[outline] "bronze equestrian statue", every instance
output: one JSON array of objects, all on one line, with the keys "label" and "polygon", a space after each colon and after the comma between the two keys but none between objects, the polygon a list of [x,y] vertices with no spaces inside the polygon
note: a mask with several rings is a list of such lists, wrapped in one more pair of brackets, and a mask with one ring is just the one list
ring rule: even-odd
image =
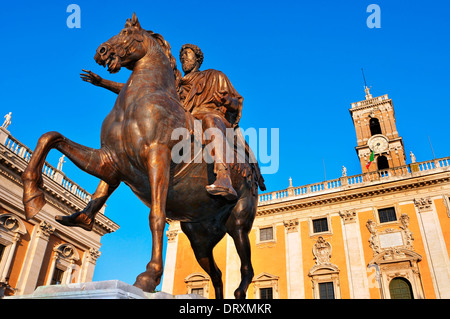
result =
[{"label": "bronze equestrian statue", "polygon": [[[241,263],[241,283],[234,293],[236,298],[244,298],[253,276],[250,254],[249,234],[256,213],[258,188],[266,189],[257,165],[246,162],[242,163],[235,160],[229,167],[229,177],[237,197],[231,200],[221,195],[212,195],[205,188],[216,181],[215,165],[193,159],[188,163],[173,163],[170,152],[179,141],[171,138],[172,131],[179,128],[192,129],[194,116],[184,109],[178,95],[176,82],[181,80],[168,44],[161,35],[142,29],[134,13],[132,19],[128,19],[123,30],[117,35],[99,46],[94,58],[100,65],[107,66],[110,73],[116,73],[123,67],[132,70],[132,74],[119,92],[115,105],[102,124],[100,149],[94,149],[75,143],[57,132],[48,132],[40,137],[28,166],[22,176],[24,191],[23,199],[26,217],[30,219],[38,213],[45,204],[44,192],[39,188],[43,185],[42,170],[47,154],[52,149],[57,149],[82,170],[102,180],[86,210],[96,211],[96,205],[103,202],[123,182],[128,185],[143,203],[150,208],[149,224],[152,235],[152,257],[144,272],[137,276],[134,285],[148,292],[153,291],[160,281],[163,270],[163,260],[162,256],[164,229],[166,218],[180,221],[183,232],[188,236],[199,264],[210,276],[215,290],[216,298],[223,298],[223,285],[220,272],[213,258],[213,248],[227,233],[233,238]],[[57,221],[70,223],[70,219],[59,217]],[[75,217],[71,226],[79,226]]]}]

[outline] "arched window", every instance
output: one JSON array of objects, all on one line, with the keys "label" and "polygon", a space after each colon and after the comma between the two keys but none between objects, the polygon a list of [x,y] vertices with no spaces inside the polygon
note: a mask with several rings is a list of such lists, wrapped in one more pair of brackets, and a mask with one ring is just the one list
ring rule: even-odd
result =
[{"label": "arched window", "polygon": [[376,118],[371,118],[369,124],[370,129],[371,133],[372,136],[378,134],[382,134],[381,127],[378,119]]},{"label": "arched window", "polygon": [[391,299],[414,299],[412,289],[408,279],[398,277],[393,279],[392,280],[389,285],[389,289],[391,297]]},{"label": "arched window", "polygon": [[377,166],[378,170],[390,169],[389,168],[389,164],[387,158],[384,156],[379,156],[377,159]]},{"label": "arched window", "polygon": [[192,273],[186,277],[184,281],[185,281],[187,290],[187,294],[197,294],[207,298],[209,298],[209,291],[210,277],[205,274],[201,273]]}]

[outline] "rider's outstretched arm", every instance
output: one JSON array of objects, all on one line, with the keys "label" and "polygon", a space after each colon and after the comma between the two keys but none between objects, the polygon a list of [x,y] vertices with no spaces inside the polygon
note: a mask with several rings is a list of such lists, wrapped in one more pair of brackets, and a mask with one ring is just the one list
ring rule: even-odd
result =
[{"label": "rider's outstretched arm", "polygon": [[81,73],[80,75],[82,80],[93,84],[97,86],[105,88],[117,94],[121,91],[125,84],[112,81],[101,78],[100,76],[88,70],[82,70],[87,73]]}]

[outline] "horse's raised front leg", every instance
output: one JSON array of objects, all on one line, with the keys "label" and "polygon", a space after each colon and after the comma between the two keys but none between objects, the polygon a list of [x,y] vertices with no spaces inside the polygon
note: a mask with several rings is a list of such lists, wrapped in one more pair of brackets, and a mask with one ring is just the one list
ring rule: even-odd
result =
[{"label": "horse's raised front leg", "polygon": [[92,230],[95,220],[95,216],[100,210],[106,202],[110,195],[116,190],[119,185],[110,185],[101,180],[98,186],[90,201],[84,209],[69,216],[61,215],[55,216],[55,220],[61,224],[65,226],[74,227],[80,227],[88,231]]},{"label": "horse's raised front leg", "polygon": [[156,287],[160,282],[163,271],[163,242],[164,230],[166,219],[166,202],[168,190],[170,171],[171,153],[169,149],[166,145],[162,145],[156,144],[149,150],[147,158],[147,165],[151,191],[151,211],[149,217],[150,228],[152,235],[152,252],[151,261],[147,264],[146,271],[137,276],[136,281],[133,285],[140,288],[146,292],[153,292]]},{"label": "horse's raised front leg", "polygon": [[118,185],[120,181],[117,177],[117,173],[114,169],[110,158],[103,149],[98,150],[86,147],[76,143],[66,138],[58,132],[48,132],[40,137],[29,163],[22,175],[22,179],[24,187],[23,201],[25,208],[25,215],[28,220],[37,214],[45,204],[44,194],[39,188],[43,184],[42,173],[43,167],[48,152],[52,149],[56,149],[65,155],[78,167],[84,171],[101,179],[112,185]]}]

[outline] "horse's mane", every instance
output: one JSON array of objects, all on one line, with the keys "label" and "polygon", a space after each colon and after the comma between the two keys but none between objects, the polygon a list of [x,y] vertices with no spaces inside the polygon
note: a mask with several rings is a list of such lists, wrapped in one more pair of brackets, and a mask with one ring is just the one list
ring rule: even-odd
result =
[{"label": "horse's mane", "polygon": [[176,60],[172,54],[171,51],[171,47],[169,43],[163,38],[163,36],[150,30],[146,30],[146,33],[155,39],[162,49],[164,53],[169,60],[169,61],[174,73],[176,85],[176,87],[178,87],[178,83],[182,76],[181,72],[177,69],[177,65]]}]

